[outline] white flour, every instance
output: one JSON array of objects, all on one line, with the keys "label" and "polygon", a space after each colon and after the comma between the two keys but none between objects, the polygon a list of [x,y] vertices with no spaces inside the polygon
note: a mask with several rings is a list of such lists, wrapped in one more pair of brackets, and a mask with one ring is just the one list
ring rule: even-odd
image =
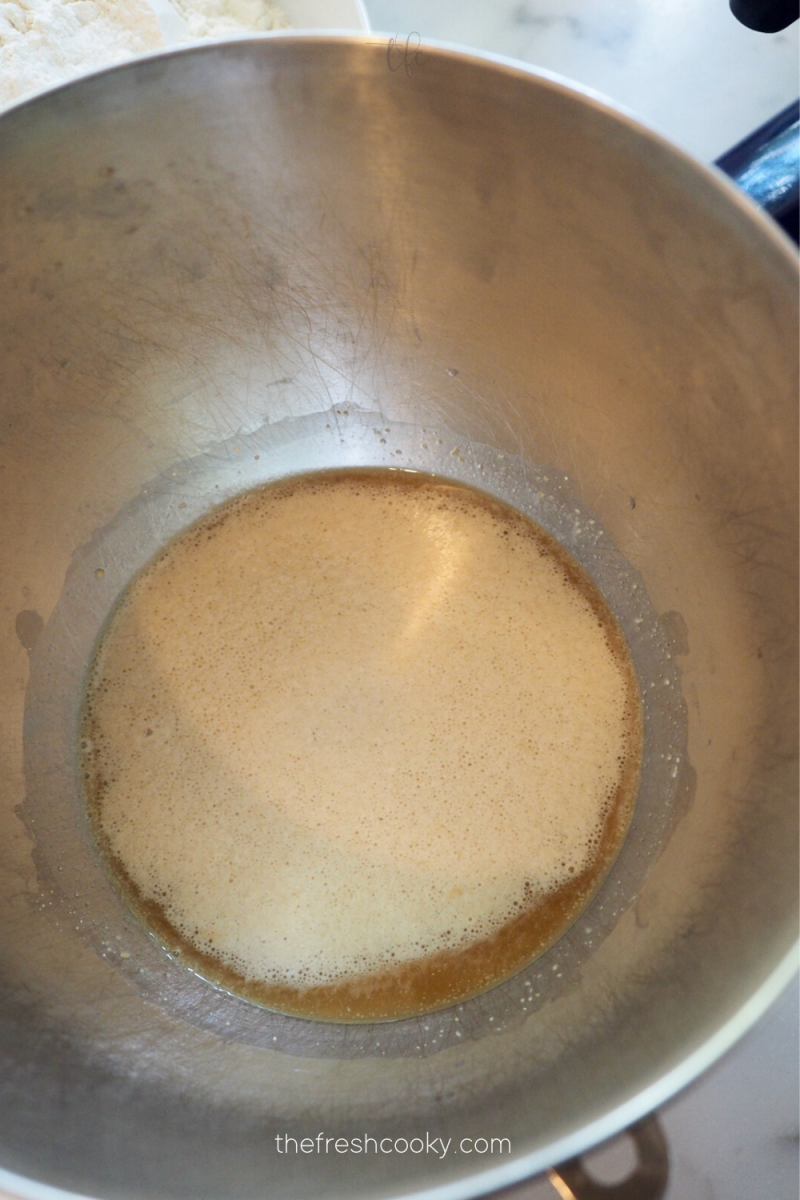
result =
[{"label": "white flour", "polygon": [[134,55],[156,49],[164,44],[156,17],[145,0],[1,0],[0,5],[0,104],[6,105],[33,91],[60,83],[82,73],[122,61]]},{"label": "white flour", "polygon": [[[133,56],[163,47],[165,43],[158,19],[146,0],[0,0],[0,109],[36,91],[65,82],[81,74],[119,63]],[[279,6],[266,0],[173,0],[173,5],[188,26],[190,40],[289,27],[285,16]]]},{"label": "white flour", "polygon": [[171,0],[173,6],[186,22],[192,38],[217,37],[238,33],[253,32],[264,32],[275,29],[289,28],[289,23],[279,5],[268,0]]}]

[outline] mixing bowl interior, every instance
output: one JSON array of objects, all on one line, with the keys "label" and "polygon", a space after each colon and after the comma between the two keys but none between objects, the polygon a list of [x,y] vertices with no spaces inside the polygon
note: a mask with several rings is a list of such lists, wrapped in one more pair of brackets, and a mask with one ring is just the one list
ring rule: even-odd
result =
[{"label": "mixing bowl interior", "polygon": [[[787,980],[796,932],[796,267],[787,243],[730,186],[590,97],[509,65],[428,47],[409,72],[388,70],[385,47],[365,40],[287,37],[226,43],[145,60],[74,84],[12,111],[0,121],[2,479],[2,804],[0,811],[0,1162],[8,1171],[82,1194],[107,1197],[392,1196],[451,1183],[450,1197],[474,1195],[576,1152],[664,1099],[730,1043]],[[471,482],[534,514],[578,555],[599,582],[629,637],[647,705],[646,768],[636,823],[614,871],[581,921],[531,968],[483,997],[420,1020],[352,1027],[305,1022],[267,1012],[214,989],[169,958],[125,907],[100,866],[83,811],[74,748],[84,675],[99,630],[121,589],[165,540],[229,495],[282,474],[350,465],[426,470]],[[320,1132],[343,1137],[510,1138],[511,1154],[278,1155],[274,1138]]]}]

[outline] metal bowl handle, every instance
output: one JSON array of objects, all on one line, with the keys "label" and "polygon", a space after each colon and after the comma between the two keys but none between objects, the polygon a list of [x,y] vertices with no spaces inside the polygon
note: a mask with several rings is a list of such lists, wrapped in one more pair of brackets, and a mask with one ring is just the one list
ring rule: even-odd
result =
[{"label": "metal bowl handle", "polygon": [[633,1174],[617,1184],[605,1185],[592,1178],[584,1168],[581,1157],[574,1158],[551,1169],[548,1177],[563,1200],[662,1200],[666,1191],[669,1173],[667,1144],[657,1116],[651,1114],[628,1128],[627,1132],[635,1144],[638,1162]]}]

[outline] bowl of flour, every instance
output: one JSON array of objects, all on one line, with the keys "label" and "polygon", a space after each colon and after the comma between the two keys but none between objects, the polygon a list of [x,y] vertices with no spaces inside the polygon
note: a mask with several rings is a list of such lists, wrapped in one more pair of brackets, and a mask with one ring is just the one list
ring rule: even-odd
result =
[{"label": "bowl of flour", "polygon": [[0,111],[45,90],[90,73],[154,51],[217,39],[288,30],[369,30],[369,24],[362,0],[159,0],[8,0],[0,6]]}]

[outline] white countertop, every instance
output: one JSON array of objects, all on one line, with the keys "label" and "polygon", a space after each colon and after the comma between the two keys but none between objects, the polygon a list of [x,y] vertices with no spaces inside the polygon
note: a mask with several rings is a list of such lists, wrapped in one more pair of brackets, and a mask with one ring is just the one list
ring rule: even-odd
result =
[{"label": "white countertop", "polygon": [[748,30],[732,17],[726,0],[364,0],[374,30],[402,34],[414,31],[424,38],[448,41],[509,56],[554,71],[599,91],[704,160],[713,160],[796,98],[800,89],[798,58],[798,23],[781,33],[767,36]]},{"label": "white countertop", "polygon": [[[798,1044],[800,989],[797,978],[756,1026],[710,1070],[658,1113],[667,1142],[671,1168],[665,1200],[796,1200],[800,1190],[798,1178],[798,1091],[800,1087],[800,1051]],[[629,1139],[623,1135],[585,1157],[583,1165],[592,1171],[606,1185],[626,1177],[635,1159]],[[544,1175],[518,1191],[512,1200],[559,1200],[557,1191]]]}]

